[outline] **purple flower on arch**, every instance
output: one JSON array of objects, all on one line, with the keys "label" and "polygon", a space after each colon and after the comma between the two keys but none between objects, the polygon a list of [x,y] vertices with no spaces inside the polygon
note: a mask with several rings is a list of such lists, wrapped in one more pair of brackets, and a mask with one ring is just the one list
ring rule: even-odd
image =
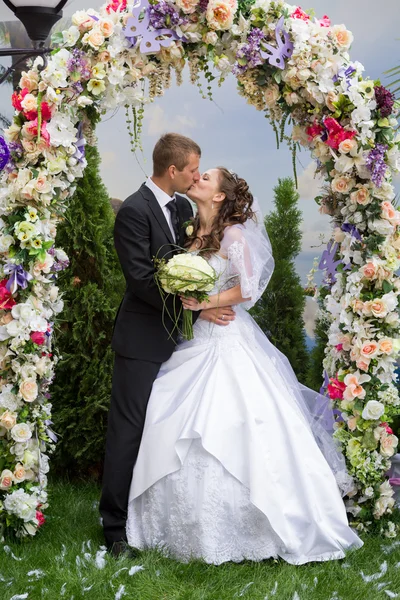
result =
[{"label": "purple flower on arch", "polygon": [[377,187],[381,187],[385,174],[386,174],[387,166],[385,162],[385,154],[388,146],[384,144],[376,144],[375,148],[371,149],[366,158],[366,165],[371,173],[371,180]]},{"label": "purple flower on arch", "polygon": [[5,168],[9,161],[11,156],[9,147],[3,137],[0,137],[0,171],[1,171]]},{"label": "purple flower on arch", "polygon": [[375,96],[377,103],[377,107],[379,110],[382,118],[386,118],[392,114],[395,98],[393,93],[389,90],[383,86],[376,86],[375,89]]}]

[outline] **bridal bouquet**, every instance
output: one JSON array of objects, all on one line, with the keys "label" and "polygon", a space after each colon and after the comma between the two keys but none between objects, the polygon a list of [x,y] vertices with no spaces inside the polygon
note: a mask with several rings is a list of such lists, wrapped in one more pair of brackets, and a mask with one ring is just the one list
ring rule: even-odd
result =
[{"label": "bridal bouquet", "polygon": [[[159,287],[167,294],[177,294],[188,297],[194,297],[200,302],[206,301],[208,298],[207,292],[211,291],[215,284],[217,277],[215,270],[211,267],[205,259],[197,255],[192,254],[188,252],[177,254],[168,260],[164,259],[156,259],[155,262],[157,269],[155,275],[156,281]],[[184,339],[189,340],[193,339],[193,316],[191,310],[183,310],[183,315],[182,334]]]}]

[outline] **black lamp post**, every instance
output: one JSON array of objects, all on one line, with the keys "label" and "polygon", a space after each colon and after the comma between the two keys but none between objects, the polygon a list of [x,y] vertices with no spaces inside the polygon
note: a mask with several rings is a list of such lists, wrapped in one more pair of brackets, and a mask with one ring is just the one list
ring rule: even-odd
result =
[{"label": "black lamp post", "polygon": [[31,57],[42,56],[46,63],[46,55],[52,50],[43,46],[53,26],[62,16],[62,9],[68,0],[2,0],[6,5],[23,24],[32,43],[32,48],[12,48],[0,49],[0,56],[20,56],[21,58],[13,63],[12,67],[7,70],[0,79],[0,84],[4,82],[11,72],[22,62]]}]

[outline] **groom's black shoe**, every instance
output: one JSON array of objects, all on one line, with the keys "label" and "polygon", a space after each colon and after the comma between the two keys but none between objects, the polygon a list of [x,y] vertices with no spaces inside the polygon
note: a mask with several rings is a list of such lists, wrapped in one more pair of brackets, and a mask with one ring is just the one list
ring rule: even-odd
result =
[{"label": "groom's black shoe", "polygon": [[139,550],[129,546],[126,540],[121,540],[113,543],[112,545],[108,546],[108,550],[114,558],[128,558],[133,559],[138,557],[140,552]]}]

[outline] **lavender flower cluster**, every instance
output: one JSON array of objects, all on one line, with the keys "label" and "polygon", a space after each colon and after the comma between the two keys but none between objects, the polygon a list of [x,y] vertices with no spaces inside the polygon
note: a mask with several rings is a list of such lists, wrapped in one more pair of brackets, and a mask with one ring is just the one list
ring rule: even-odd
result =
[{"label": "lavender flower cluster", "polygon": [[388,148],[388,146],[384,144],[377,144],[368,154],[366,158],[366,167],[370,170],[371,174],[371,179],[376,186],[380,187],[387,170],[387,166],[385,162],[385,153]]},{"label": "lavender flower cluster", "polygon": [[71,51],[72,56],[67,63],[67,67],[70,73],[78,72],[81,78],[88,80],[91,76],[91,73],[88,62],[87,63],[85,52],[76,48]]},{"label": "lavender flower cluster", "polygon": [[260,45],[264,38],[264,34],[262,30],[258,28],[253,28],[249,34],[247,39],[247,43],[242,45],[237,52],[236,56],[237,62],[233,70],[237,74],[243,73],[245,71],[249,68],[253,68],[261,64],[264,62],[259,51],[261,50]]},{"label": "lavender flower cluster", "polygon": [[175,26],[182,24],[182,20],[178,12],[175,7],[164,0],[159,0],[155,5],[149,5],[148,9],[148,14],[150,25],[156,29],[167,28]]}]

